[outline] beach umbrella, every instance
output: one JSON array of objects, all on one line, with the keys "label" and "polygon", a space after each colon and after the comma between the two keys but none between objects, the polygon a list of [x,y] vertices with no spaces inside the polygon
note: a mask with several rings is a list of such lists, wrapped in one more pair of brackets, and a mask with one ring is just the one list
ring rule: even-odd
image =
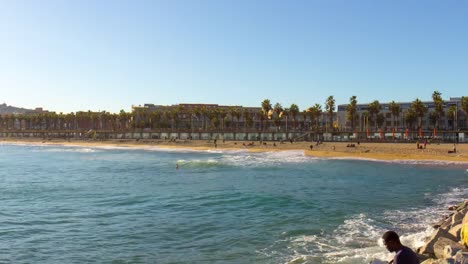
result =
[{"label": "beach umbrella", "polygon": [[433,136],[435,139],[436,135],[436,128],[434,128],[433,132]]}]

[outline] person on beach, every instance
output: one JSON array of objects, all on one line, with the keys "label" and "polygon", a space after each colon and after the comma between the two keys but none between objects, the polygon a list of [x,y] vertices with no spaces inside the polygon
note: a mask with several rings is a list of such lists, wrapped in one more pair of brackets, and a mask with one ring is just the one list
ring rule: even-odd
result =
[{"label": "person on beach", "polygon": [[419,258],[415,252],[411,249],[401,244],[399,237],[397,233],[393,231],[387,231],[382,235],[383,242],[389,252],[394,252],[396,253],[393,260],[390,261],[389,264],[420,264]]},{"label": "person on beach", "polygon": [[451,151],[449,150],[448,152],[449,154],[454,153],[456,153],[456,146],[457,145],[453,144],[453,150]]}]

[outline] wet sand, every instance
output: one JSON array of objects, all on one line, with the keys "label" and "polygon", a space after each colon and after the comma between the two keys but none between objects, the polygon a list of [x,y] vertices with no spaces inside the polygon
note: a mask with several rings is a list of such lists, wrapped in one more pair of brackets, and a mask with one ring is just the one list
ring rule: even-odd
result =
[{"label": "wet sand", "polygon": [[[46,145],[63,145],[93,147],[126,147],[146,149],[155,147],[162,148],[186,148],[196,150],[212,150],[216,149],[225,150],[244,150],[254,152],[262,152],[296,150],[303,150],[305,155],[318,157],[339,158],[378,159],[379,160],[427,160],[461,162],[468,162],[468,144],[456,144],[457,153],[448,154],[448,151],[453,149],[453,143],[433,144],[428,144],[425,149],[417,149],[416,143],[378,143],[362,142],[358,145],[357,143],[339,142],[326,142],[318,145],[314,142],[286,142],[282,143],[276,142],[262,142],[253,142],[252,146],[248,144],[252,142],[238,141],[217,141],[216,146],[213,141],[201,140],[178,140],[174,142],[159,140],[106,140],[102,141],[84,140],[61,140],[55,139],[51,140],[35,139],[31,139],[1,138],[0,142],[7,143],[25,144]],[[347,147],[348,144],[354,144],[356,147]],[[310,149],[311,144],[314,147]]]}]

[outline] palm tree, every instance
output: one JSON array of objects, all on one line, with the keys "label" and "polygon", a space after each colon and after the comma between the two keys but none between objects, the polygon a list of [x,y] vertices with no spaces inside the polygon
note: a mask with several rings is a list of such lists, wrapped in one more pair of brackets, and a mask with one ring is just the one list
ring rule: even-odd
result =
[{"label": "palm tree", "polygon": [[325,108],[328,113],[329,117],[329,123],[330,128],[333,128],[333,113],[335,109],[335,100],[333,96],[329,96],[326,101],[325,104]]},{"label": "palm tree", "polygon": [[366,131],[368,130],[369,126],[369,113],[370,112],[366,111],[361,114],[362,122],[361,121],[362,126],[362,129]]},{"label": "palm tree", "polygon": [[199,124],[198,129],[201,129],[203,126],[203,122],[200,123],[200,119],[202,118],[202,109],[198,106],[194,108],[193,112],[193,116],[197,119],[197,123]]},{"label": "palm tree", "polygon": [[316,103],[314,106],[310,107],[310,111],[312,116],[312,119],[315,120],[315,127],[317,133],[319,129],[319,125],[320,117],[322,113],[322,109],[321,105]]},{"label": "palm tree", "polygon": [[256,113],[255,117],[257,120],[258,121],[259,119],[260,126],[260,130],[263,131],[263,121],[265,120],[265,116],[266,116],[263,111],[264,110],[258,110],[260,111]]},{"label": "palm tree", "polygon": [[378,115],[377,113],[376,122],[378,127],[381,128],[382,128],[382,126],[385,120],[385,117],[383,113],[379,113]]},{"label": "palm tree", "polygon": [[392,117],[392,123],[395,128],[395,116],[398,119],[401,110],[400,109],[400,105],[396,103],[394,102],[396,101],[392,101],[389,105],[389,110],[391,111]]},{"label": "palm tree", "polygon": [[413,129],[413,125],[417,118],[417,115],[414,109],[413,108],[409,108],[404,114],[404,120],[406,124],[409,129]]},{"label": "palm tree", "polygon": [[232,128],[233,125],[231,124],[234,124],[234,120],[236,109],[235,107],[229,107],[227,111],[227,112],[229,115],[231,119],[231,123],[230,127]]},{"label": "palm tree", "polygon": [[290,113],[290,109],[288,108],[284,108],[282,112],[282,116],[285,116],[286,117],[286,121],[285,128],[287,134],[288,132],[288,124]]},{"label": "palm tree", "polygon": [[438,116],[436,112],[437,111],[431,111],[429,114],[429,119],[430,123],[433,127],[437,127]]},{"label": "palm tree", "polygon": [[112,131],[115,131],[117,128],[118,119],[118,115],[119,114],[114,113],[110,114],[110,125],[112,129]]},{"label": "palm tree", "polygon": [[453,130],[456,130],[456,122],[457,110],[457,106],[455,105],[451,105],[453,106],[450,106],[447,112],[448,116],[452,121],[453,125]]},{"label": "palm tree", "polygon": [[462,96],[461,103],[461,107],[465,114],[465,121],[466,125],[465,128],[468,127],[468,97]]},{"label": "palm tree", "polygon": [[222,108],[219,108],[218,110],[218,114],[220,118],[221,122],[221,129],[224,129],[225,127],[225,120],[227,116],[227,112]]},{"label": "palm tree", "polygon": [[171,128],[172,132],[178,129],[178,125],[180,120],[179,117],[180,110],[178,109],[171,109],[168,114],[171,119]]},{"label": "palm tree", "polygon": [[411,108],[413,109],[416,114],[416,115],[418,118],[418,128],[421,128],[422,119],[427,111],[427,107],[417,98],[416,100],[412,102]]},{"label": "palm tree", "polygon": [[162,112],[159,110],[155,110],[157,111],[152,111],[150,114],[150,127],[151,129],[158,128],[160,126],[160,122],[162,117]]},{"label": "palm tree", "polygon": [[251,120],[250,114],[248,110],[247,109],[243,109],[242,114],[242,116],[244,120],[244,132],[246,132],[247,126],[247,122],[248,124],[247,120]]},{"label": "palm tree", "polygon": [[126,112],[122,109],[123,110],[120,110],[119,114],[120,128],[126,130],[128,127],[128,123],[130,115],[130,114]]},{"label": "palm tree", "polygon": [[274,106],[273,109],[275,115],[274,116],[274,122],[277,129],[277,131],[280,124],[282,116],[283,107],[282,106],[278,101]]},{"label": "palm tree", "polygon": [[73,121],[74,123],[75,116],[73,112],[65,114],[64,123],[65,121],[65,129],[70,130],[73,128],[74,128],[74,124],[72,125]]},{"label": "palm tree", "polygon": [[300,112],[299,107],[295,104],[291,104],[290,109],[289,107],[290,114],[293,120],[293,125],[296,130],[297,127],[296,118],[299,112]]},{"label": "palm tree", "polygon": [[15,117],[18,122],[19,126],[18,129],[22,130],[21,129],[24,127],[22,126],[24,119],[25,119],[23,114],[16,114]]},{"label": "palm tree", "polygon": [[211,123],[212,127],[213,128],[217,129],[219,125],[220,122],[219,117],[219,109],[212,109],[208,112],[208,116]]},{"label": "palm tree", "polygon": [[301,113],[302,117],[303,125],[302,123],[302,128],[305,129],[306,129],[307,119],[309,116],[309,112],[307,110],[303,110]]},{"label": "palm tree", "polygon": [[373,102],[369,104],[369,114],[371,119],[374,123],[374,126],[378,125],[377,124],[377,116],[382,108],[378,100],[374,100]]},{"label": "palm tree", "polygon": [[[269,99],[264,99],[261,104],[262,111],[265,118],[266,119],[268,120],[268,115],[270,111],[272,108],[272,106]],[[262,131],[263,129],[263,124],[262,126]],[[268,124],[268,121],[267,122]]]},{"label": "palm tree", "polygon": [[437,91],[434,91],[432,95],[433,103],[434,101],[435,111],[434,111],[435,113],[433,117],[437,120],[435,120],[436,124],[435,126],[438,128],[439,128],[439,121],[444,114],[444,101],[442,100],[441,93]]},{"label": "palm tree", "polygon": [[352,96],[350,99],[350,101],[346,108],[347,114],[347,121],[348,119],[351,123],[351,128],[353,132],[354,130],[356,117],[357,107],[357,101],[356,96]]},{"label": "palm tree", "polygon": [[202,106],[200,110],[201,111],[202,121],[202,128],[203,126],[205,130],[208,130],[208,123],[207,121],[209,120],[208,116],[210,112],[210,109],[206,108],[208,107]]},{"label": "palm tree", "polygon": [[235,108],[234,112],[233,113],[233,114],[236,119],[236,130],[240,129],[239,128],[239,125],[240,119],[242,115],[242,112],[240,108]]}]

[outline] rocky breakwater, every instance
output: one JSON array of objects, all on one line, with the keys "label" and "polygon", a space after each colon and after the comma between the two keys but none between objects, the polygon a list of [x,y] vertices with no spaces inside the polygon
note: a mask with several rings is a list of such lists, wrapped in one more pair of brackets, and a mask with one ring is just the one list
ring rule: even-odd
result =
[{"label": "rocky breakwater", "polygon": [[435,229],[431,237],[426,241],[425,245],[417,249],[417,251],[423,264],[468,264],[468,200],[466,200],[462,203],[448,208],[452,213],[433,225]]}]

